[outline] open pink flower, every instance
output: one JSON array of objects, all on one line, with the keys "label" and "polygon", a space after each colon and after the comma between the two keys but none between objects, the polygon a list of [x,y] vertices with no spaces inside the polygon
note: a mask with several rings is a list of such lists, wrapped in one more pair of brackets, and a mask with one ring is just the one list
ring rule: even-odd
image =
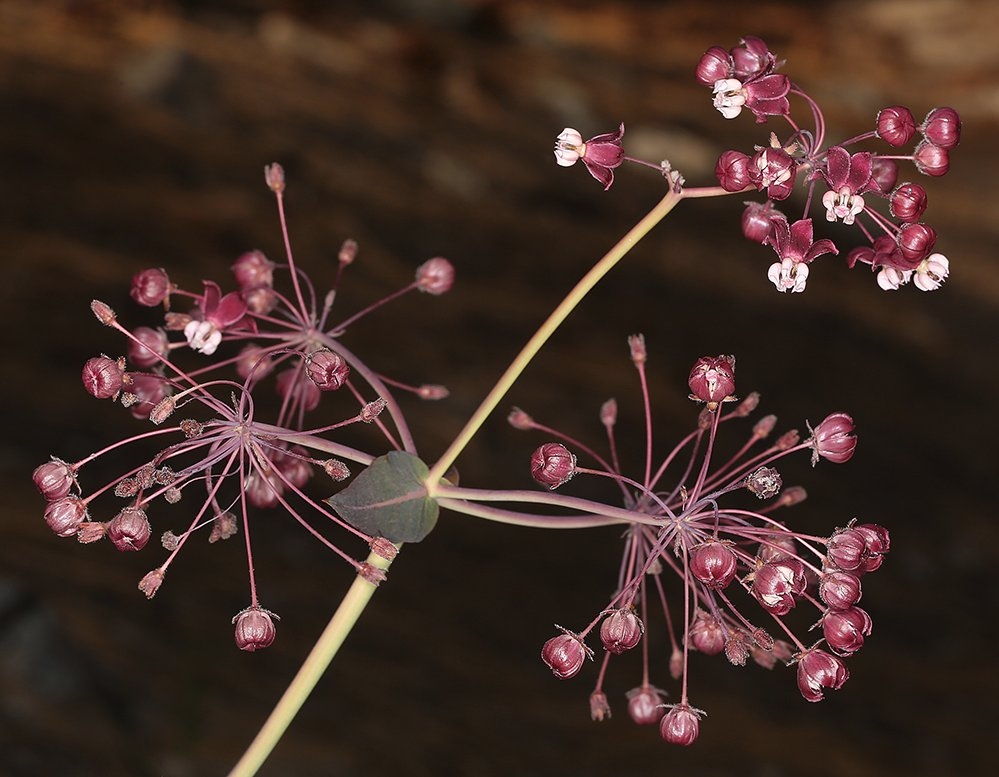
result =
[{"label": "open pink flower", "polygon": [[778,255],[779,261],[769,267],[768,276],[778,289],[784,291],[801,292],[804,288],[808,272],[807,264],[819,256],[828,253],[838,254],[838,250],[830,239],[813,240],[813,228],[811,219],[801,219],[789,225],[785,217],[780,216],[772,219],[772,230],[764,242],[772,246]]},{"label": "open pink flower", "polygon": [[851,155],[842,147],[834,146],[827,151],[826,167],[822,174],[831,189],[822,196],[822,202],[826,209],[826,218],[830,222],[842,219],[844,224],[853,224],[857,214],[864,210],[865,204],[862,194],[876,187],[872,180],[872,155],[868,152],[862,152]]},{"label": "open pink flower", "polygon": [[206,355],[213,355],[221,341],[225,329],[244,329],[256,332],[255,322],[247,316],[247,305],[240,292],[231,292],[223,296],[217,283],[210,281],[204,281],[204,293],[199,306],[200,318],[196,316],[184,327],[184,334],[191,348]]},{"label": "open pink flower", "polygon": [[614,179],[613,169],[621,165],[624,160],[622,141],[624,131],[623,122],[617,131],[598,135],[584,142],[580,133],[575,129],[567,128],[558,136],[554,150],[557,163],[561,166],[570,166],[581,159],[592,176],[603,184],[605,190],[609,189]]}]

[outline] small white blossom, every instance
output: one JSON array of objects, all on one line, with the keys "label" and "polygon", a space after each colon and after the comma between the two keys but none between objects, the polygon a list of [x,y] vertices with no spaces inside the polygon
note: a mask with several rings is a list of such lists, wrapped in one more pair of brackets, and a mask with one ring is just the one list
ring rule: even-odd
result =
[{"label": "small white blossom", "polygon": [[185,325],[184,334],[190,347],[194,350],[207,355],[212,355],[216,350],[222,339],[222,332],[210,321],[202,321],[194,320]]},{"label": "small white blossom", "polygon": [[913,284],[922,291],[934,291],[940,287],[949,274],[949,261],[943,254],[935,253],[924,259],[916,269]]},{"label": "small white blossom", "polygon": [[716,81],[713,87],[714,96],[713,105],[727,120],[738,116],[746,102],[747,96],[739,79],[729,78]]},{"label": "small white blossom", "polygon": [[787,258],[771,265],[768,271],[768,279],[774,284],[778,291],[787,292],[803,292],[809,271],[808,265],[800,262],[795,262],[791,259]]},{"label": "small white blossom", "polygon": [[883,267],[877,275],[877,284],[884,290],[896,290],[902,285],[908,283],[912,274],[912,270],[906,270],[902,271],[892,267]]},{"label": "small white blossom", "polygon": [[572,128],[565,128],[558,137],[555,144],[554,151],[556,158],[557,164],[561,166],[572,166],[581,156],[585,147],[581,134],[576,130]]},{"label": "small white blossom", "polygon": [[855,216],[865,208],[865,202],[862,196],[851,193],[849,189],[844,187],[838,193],[830,190],[825,193],[822,198],[822,203],[826,209],[826,215],[827,221],[834,222],[838,219],[842,219],[844,224],[849,225],[854,224]]}]

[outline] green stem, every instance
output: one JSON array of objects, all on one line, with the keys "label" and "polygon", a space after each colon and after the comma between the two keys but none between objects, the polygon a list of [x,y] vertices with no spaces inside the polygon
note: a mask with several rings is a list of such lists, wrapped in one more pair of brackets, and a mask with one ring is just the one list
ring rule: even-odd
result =
[{"label": "green stem", "polygon": [[[374,593],[376,586],[358,575],[304,663],[261,729],[239,761],[229,773],[229,777],[251,777],[256,774],[304,703],[333,659]],[[387,570],[391,562],[372,552],[366,562],[381,570]]]},{"label": "green stem", "polygon": [[543,346],[568,316],[589,292],[637,243],[677,205],[686,193],[676,193],[671,189],[655,207],[644,217],[603,257],[593,266],[549,316],[516,357],[445,452],[430,470],[425,481],[429,496],[434,497],[437,486],[445,473],[479,430],[485,421]]}]

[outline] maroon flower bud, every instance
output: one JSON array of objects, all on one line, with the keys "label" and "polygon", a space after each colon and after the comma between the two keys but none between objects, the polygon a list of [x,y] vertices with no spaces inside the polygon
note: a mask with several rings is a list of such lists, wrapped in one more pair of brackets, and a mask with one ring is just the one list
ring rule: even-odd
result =
[{"label": "maroon flower bud", "polygon": [[703,713],[690,707],[685,703],[670,706],[660,722],[660,735],[666,742],[683,746],[689,746],[695,742],[699,733],[699,718]]},{"label": "maroon flower bud", "polygon": [[69,537],[76,533],[82,523],[87,519],[88,515],[86,504],[79,496],[67,496],[60,499],[49,502],[44,513],[44,519],[51,530],[60,537]]},{"label": "maroon flower bud", "polygon": [[115,360],[103,355],[88,360],[83,367],[82,378],[84,386],[88,393],[99,399],[105,399],[116,397],[121,390],[125,377],[125,373],[123,360]]},{"label": "maroon flower bud", "polygon": [[727,637],[725,630],[717,618],[701,611],[690,627],[688,633],[689,644],[700,652],[709,655],[716,655],[724,649]]},{"label": "maroon flower bud", "polygon": [[878,113],[876,134],[883,140],[891,146],[898,147],[905,145],[911,140],[915,133],[915,125],[914,118],[908,108],[901,106],[892,106],[883,109]]},{"label": "maroon flower bud", "polygon": [[418,290],[434,295],[440,295],[450,290],[454,282],[455,271],[453,265],[446,259],[442,257],[434,257],[421,264],[416,270],[416,282]]},{"label": "maroon flower bud", "polygon": [[703,357],[697,360],[690,373],[688,380],[688,384],[692,393],[690,398],[707,403],[709,409],[714,409],[721,402],[733,395],[735,388],[734,376],[735,362],[735,357],[730,355],[720,355],[716,357]]},{"label": "maroon flower bud", "polygon": [[813,431],[809,442],[812,448],[812,465],[815,465],[820,457],[837,464],[846,462],[853,456],[857,443],[857,437],[853,434],[854,424],[852,417],[842,412],[837,412],[826,417]]},{"label": "maroon flower bud", "polygon": [[929,255],[935,245],[936,233],[934,229],[923,223],[907,224],[900,230],[897,241],[903,259],[915,266]]},{"label": "maroon flower bud", "polygon": [[273,285],[273,270],[275,266],[259,249],[242,254],[231,267],[236,282],[242,291],[260,287],[269,287]]},{"label": "maroon flower bud", "polygon": [[762,39],[754,36],[747,36],[740,41],[740,45],[730,50],[733,66],[733,75],[742,80],[747,80],[764,72],[774,69],[777,65],[776,58]]},{"label": "maroon flower bud", "polygon": [[605,693],[596,689],[591,694],[589,700],[591,718],[593,721],[600,722],[611,717],[611,709]]},{"label": "maroon flower bud", "polygon": [[152,307],[159,305],[160,303],[169,304],[169,296],[172,286],[166,273],[161,269],[149,269],[138,272],[133,276],[131,284],[130,295],[134,301],[141,305]]},{"label": "maroon flower bud", "polygon": [[806,583],[803,564],[795,558],[785,558],[779,560],[765,563],[754,574],[751,591],[763,607],[773,615],[782,616],[787,614],[795,605],[794,597],[805,591]]},{"label": "maroon flower bud", "polygon": [[139,368],[147,368],[159,363],[166,357],[169,351],[169,342],[164,330],[141,326],[135,329],[133,333],[135,340],[130,340],[128,354],[128,361]]},{"label": "maroon flower bud", "polygon": [[252,606],[238,613],[232,621],[235,626],[235,641],[238,649],[251,652],[268,647],[273,643],[276,636],[276,628],[273,620],[280,620],[276,615],[258,606]]},{"label": "maroon flower bud", "polygon": [[797,667],[797,682],[799,690],[806,701],[815,702],[821,701],[824,697],[823,688],[838,689],[844,684],[849,677],[849,672],[844,662],[839,658],[819,649],[813,648],[800,654],[796,657]]},{"label": "maroon flower bud", "polygon": [[38,466],[33,473],[33,480],[38,490],[47,501],[54,501],[66,497],[76,484],[75,471],[71,466],[62,460],[53,457],[50,461]]},{"label": "maroon flower bud", "polygon": [[554,490],[572,478],[576,471],[576,456],[560,443],[547,443],[534,450],[531,459],[531,475],[537,482]]},{"label": "maroon flower bud", "polygon": [[892,192],[890,199],[890,212],[896,218],[905,223],[915,223],[921,218],[927,207],[927,192],[920,184],[905,182]]},{"label": "maroon flower bud", "polygon": [[957,111],[949,107],[940,107],[930,111],[919,129],[927,140],[940,148],[948,150],[953,148],[959,144],[961,132],[961,122]]},{"label": "maroon flower bud", "polygon": [[854,528],[838,529],[828,540],[826,557],[829,565],[836,569],[846,571],[862,570],[861,566],[865,559],[867,548],[865,535]]},{"label": "maroon flower bud", "polygon": [[920,173],[934,177],[941,177],[949,171],[949,151],[928,141],[924,140],[918,144],[913,154],[913,162]]},{"label": "maroon flower bud", "polygon": [[755,153],[748,165],[748,172],[751,182],[759,191],[765,189],[769,198],[775,200],[783,200],[788,198],[793,190],[797,172],[797,162],[782,148],[767,147],[759,150]]},{"label": "maroon flower bud", "polygon": [[890,550],[890,539],[888,530],[878,524],[862,524],[851,527],[863,536],[865,544],[865,551],[860,566],[860,572],[872,572],[879,568],[883,561],[883,556]]},{"label": "maroon flower bud", "polygon": [[749,172],[750,159],[746,154],[733,150],[727,150],[720,155],[715,165],[715,174],[720,186],[727,192],[739,192],[752,184]]},{"label": "maroon flower bud", "polygon": [[872,161],[872,182],[883,194],[888,192],[896,185],[898,174],[898,166],[894,160],[878,157],[874,157]]},{"label": "maroon flower bud", "polygon": [[842,656],[852,655],[863,646],[865,638],[871,633],[872,621],[869,615],[865,610],[855,606],[842,610],[830,610],[825,613],[822,619],[823,634],[830,648],[836,653]]},{"label": "maroon flower bud", "polygon": [[741,218],[741,227],[744,237],[754,242],[762,244],[767,240],[770,235],[772,227],[771,221],[773,217],[783,215],[768,201],[763,204],[752,202],[747,203]]},{"label": "maroon flower bud", "polygon": [[306,357],[306,373],[310,380],[322,391],[331,391],[339,389],[346,381],[350,373],[350,368],[345,359],[339,354],[327,348],[323,348],[313,352]]},{"label": "maroon flower bud", "polygon": [[612,612],[603,620],[600,630],[600,638],[605,649],[612,654],[619,655],[635,647],[641,639],[644,632],[644,624],[631,608],[623,608]]},{"label": "maroon flower bud", "polygon": [[862,593],[861,581],[856,575],[842,571],[833,571],[824,575],[820,580],[818,590],[820,598],[832,610],[844,610],[853,606],[861,599]]},{"label": "maroon flower bud", "polygon": [[771,467],[761,467],[746,478],[746,488],[760,499],[768,499],[778,494],[782,486],[782,479],[778,471]]},{"label": "maroon flower bud", "polygon": [[711,46],[701,57],[695,69],[695,76],[698,82],[706,86],[713,86],[718,80],[729,78],[732,74],[732,61],[728,52],[720,46]]},{"label": "maroon flower bud", "polygon": [[734,578],[737,568],[737,558],[729,543],[709,540],[692,548],[689,559],[690,571],[696,579],[710,588],[719,590],[725,588]]},{"label": "maroon flower bud", "polygon": [[579,636],[563,629],[563,633],[546,641],[542,649],[541,656],[543,660],[557,678],[562,679],[571,678],[579,672],[587,658],[592,659],[592,652],[585,644]]},{"label": "maroon flower bud", "polygon": [[648,685],[643,685],[630,690],[626,694],[629,715],[634,722],[639,725],[651,725],[659,722],[665,710],[663,706],[664,694],[658,689]]},{"label": "maroon flower bud", "polygon": [[273,163],[265,166],[265,181],[268,187],[275,193],[282,193],[285,189],[286,184],[285,179],[285,174],[282,166],[278,163]]},{"label": "maroon flower bud", "polygon": [[137,551],[142,549],[148,542],[151,532],[150,524],[143,510],[133,507],[126,507],[117,514],[108,524],[106,528],[108,538],[119,551]]}]

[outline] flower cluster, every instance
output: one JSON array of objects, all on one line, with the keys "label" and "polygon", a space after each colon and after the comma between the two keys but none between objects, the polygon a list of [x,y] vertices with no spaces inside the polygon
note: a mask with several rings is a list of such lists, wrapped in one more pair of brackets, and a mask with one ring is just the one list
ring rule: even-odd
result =
[{"label": "flower cluster", "polygon": [[[935,251],[936,231],[922,220],[927,206],[927,192],[921,184],[899,180],[898,162],[909,161],[920,174],[938,177],[949,172],[949,152],[960,143],[961,123],[958,113],[951,107],[934,108],[918,126],[909,108],[891,105],[878,112],[874,129],[833,145],[826,144],[825,118],[816,102],[785,74],[777,72],[782,64],[760,38],[746,37],[734,48],[711,47],[702,56],[694,72],[698,81],[712,89],[714,107],[728,120],[737,117],[746,107],[760,123],[779,117],[789,125],[786,138],[775,132],[751,153],[728,149],[719,156],[714,170],[722,193],[765,192],[767,201],[747,203],[742,219],[743,234],[752,241],[771,246],[778,259],[768,268],[768,278],[779,291],[803,292],[812,262],[821,255],[840,253],[831,239],[815,239],[810,209],[814,199],[822,203],[826,220],[856,226],[864,244],[847,253],[847,265],[870,265],[882,290],[894,290],[910,281],[923,292],[938,289],[949,274],[949,259]],[[615,132],[598,135],[584,142],[579,131],[567,127],[554,144],[557,164],[568,167],[581,159],[590,173],[608,189],[614,181],[614,170],[627,160],[660,170],[677,190],[684,181],[665,161],[655,164],[626,156],[623,148],[624,124]],[[774,204],[788,200],[799,185],[806,196],[800,214],[789,216]],[[791,95],[801,100],[810,112],[811,128],[791,117]],[[859,143],[878,139],[892,148],[891,154],[852,149]],[[712,191],[687,189],[686,195],[708,196]],[[887,214],[873,206],[883,200]],[[911,145],[913,150],[905,155],[898,150]]]},{"label": "flower cluster", "polygon": [[[604,404],[599,415],[608,435],[608,456],[534,421],[526,412],[517,409],[508,419],[516,428],[541,430],[557,438],[538,447],[530,460],[533,479],[553,490],[575,477],[601,477],[613,481],[627,513],[624,547],[616,588],[590,623],[578,631],[563,628],[542,647],[542,659],[559,679],[574,677],[595,654],[587,641],[594,632],[603,650],[600,670],[590,700],[591,717],[599,721],[611,715],[603,683],[611,657],[641,647],[643,668],[640,683],[627,693],[627,712],[637,724],[658,724],[661,737],[674,744],[689,745],[696,741],[703,712],[691,706],[688,695],[689,653],[724,654],[729,662],[742,667],[749,660],[770,669],[779,661],[796,667],[798,688],[807,701],[820,701],[826,689],[839,689],[849,676],[843,658],[857,651],[871,632],[871,617],[859,605],[862,576],[877,569],[889,549],[889,533],[879,525],[852,522],[824,537],[796,532],[772,514],[806,499],[801,487],[784,488],[776,464],[785,457],[800,452],[835,463],[848,462],[856,448],[853,419],[846,413],[834,412],[817,425],[803,441],[793,429],[768,442],[777,422],[772,414],[758,420],[732,456],[719,457],[719,431],[752,414],[760,398],[753,392],[740,401],[735,397],[735,359],[728,355],[698,359],[688,377],[691,399],[703,404],[696,428],[658,461],[654,460],[643,338],[631,338],[632,360],[638,372],[646,414],[645,473],[631,478],[620,467],[615,437],[617,406],[613,399]],[[651,683],[652,653],[659,653],[672,679],[682,681],[678,702],[666,704],[666,692]],[[809,644],[797,636],[788,616],[797,609],[816,613],[805,621],[821,628],[822,638]],[[657,608],[663,613],[669,652],[649,643],[651,613]],[[737,492],[748,492],[766,504],[754,510],[735,503]],[[670,601],[665,576],[670,570],[680,582],[679,604]],[[584,467],[570,446],[595,464]],[[668,473],[677,473],[676,485],[666,486]]]},{"label": "flower cluster", "polygon": [[[274,640],[276,616],[259,606],[250,539],[250,515],[254,509],[279,507],[368,579],[377,583],[385,574],[341,549],[326,536],[331,526],[345,530],[383,557],[390,558],[396,549],[382,537],[360,531],[306,489],[314,474],[323,472],[331,483],[341,483],[352,475],[348,462],[366,467],[376,456],[329,438],[331,433],[355,424],[368,424],[378,429],[379,447],[412,452],[414,443],[390,386],[433,400],[448,395],[439,385],[407,386],[378,375],[344,345],[343,336],[358,319],[399,295],[415,290],[438,296],[452,287],[455,272],[449,261],[437,256],[420,265],[411,283],[349,318],[335,322],[332,308],[344,270],[355,261],[358,245],[348,240],[339,251],[336,276],[329,291],[320,299],[311,280],[296,265],[289,248],[285,265],[275,264],[258,250],[242,254],[231,267],[235,288],[225,293],[216,281],[204,281],[201,291],[186,291],[159,268],[140,271],[133,276],[129,295],[141,306],[163,310],[162,325],[126,328],[108,304],[92,302],[95,317],[127,338],[127,352],[123,357],[95,356],[87,361],[81,374],[84,387],[94,398],[116,400],[154,428],[115,443],[72,463],[55,458],[34,470],[34,483],[48,503],[43,517],[55,534],[88,543],[107,538],[119,551],[141,551],[153,534],[148,512],[156,504],[195,501],[186,511],[190,522],[182,532],[164,531],[160,540],[170,555],[138,583],[148,598],[156,594],[173,560],[192,536],[205,529],[210,544],[242,531],[246,542],[251,604],[234,618],[236,644],[245,651],[266,647]],[[148,449],[149,442],[163,446],[154,454],[145,453],[114,480],[89,492],[80,484],[80,471],[91,462],[133,447]],[[306,416],[332,391],[347,399],[337,421],[306,428]],[[266,181],[276,196],[285,244],[289,246],[283,206],[284,176],[279,164],[266,168]],[[90,513],[96,500],[113,496],[119,500],[106,521]],[[274,283],[281,272],[288,275],[287,291]]]}]

